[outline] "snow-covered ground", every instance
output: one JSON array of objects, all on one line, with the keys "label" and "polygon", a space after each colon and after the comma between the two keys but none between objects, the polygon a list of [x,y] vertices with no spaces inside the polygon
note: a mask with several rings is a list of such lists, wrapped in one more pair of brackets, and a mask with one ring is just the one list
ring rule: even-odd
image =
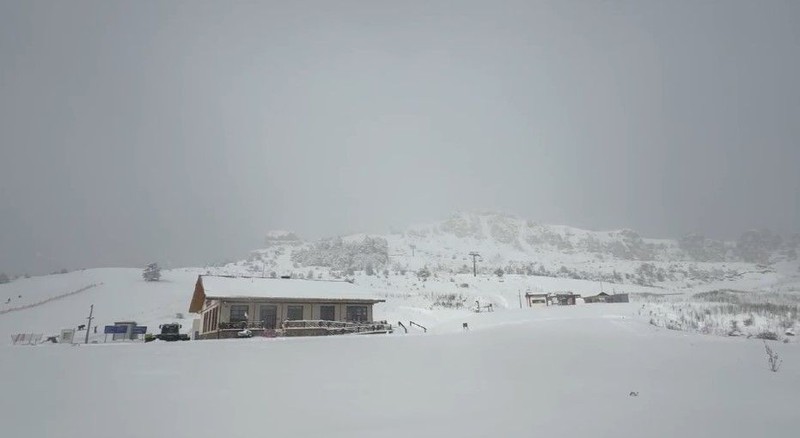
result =
[{"label": "snow-covered ground", "polygon": [[[25,437],[306,436],[343,437],[498,437],[561,436],[665,437],[686,436],[722,437],[795,436],[799,426],[797,415],[800,398],[800,342],[790,335],[769,344],[784,360],[778,373],[769,371],[762,341],[679,331],[659,327],[683,320],[686,329],[724,335],[733,318],[744,328],[750,313],[756,315],[750,331],[797,325],[798,311],[778,306],[780,313],[757,306],[779,297],[787,307],[800,300],[797,261],[776,262],[766,268],[750,264],[715,263],[707,269],[736,268],[731,278],[704,280],[695,284],[662,282],[653,287],[579,279],[511,273],[499,277],[485,270],[477,277],[454,268],[464,263],[459,254],[480,243],[485,265],[507,263],[514,255],[502,242],[519,231],[512,227],[488,227],[486,220],[466,237],[454,238],[464,223],[449,224],[453,232],[409,237],[418,246],[409,249],[407,239],[389,244],[389,266],[346,273],[357,285],[387,300],[375,306],[375,319],[426,325],[427,333],[413,326],[390,335],[232,340],[167,343],[103,343],[104,334],[91,332],[89,345],[11,346],[10,334],[37,333],[49,336],[85,323],[90,305],[94,305],[94,326],[130,319],[155,331],[161,323],[180,322],[188,333],[193,317],[187,310],[198,274],[209,273],[260,275],[273,268],[319,278],[341,276],[343,271],[322,266],[295,266],[290,253],[303,244],[282,242],[284,232],[252,260],[216,267],[164,270],[160,282],[144,282],[141,269],[121,268],[95,269],[17,280],[0,286],[0,350],[0,428],[3,436]],[[525,292],[570,291],[591,296],[601,291],[632,294],[639,301],[628,304],[588,304],[561,307],[519,308]],[[625,260],[591,261],[592,256],[566,253],[563,262],[613,272],[638,263]],[[734,308],[737,314],[693,294],[727,288],[748,307]],[[530,257],[537,249],[520,244],[520,257]],[[492,304],[493,312],[474,313],[474,307]],[[508,256],[501,260],[489,256],[492,247]],[[414,270],[430,266],[430,276],[424,279]],[[561,234],[583,238],[577,229],[565,229]]]},{"label": "snow-covered ground", "polygon": [[[94,326],[112,325],[115,321],[135,321],[140,324],[156,328],[158,324],[176,321],[176,313],[183,313],[185,318],[183,324],[186,329],[191,326],[191,316],[187,311],[194,285],[199,271],[193,269],[164,271],[160,282],[146,282],[141,278],[141,269],[119,268],[103,268],[15,280],[7,284],[0,285],[0,336],[8,342],[12,333],[36,333],[55,335],[65,328],[73,328],[86,323],[90,305],[94,305]],[[91,338],[102,340],[102,329]]]},{"label": "snow-covered ground", "polygon": [[[778,373],[768,371],[762,343],[745,340],[680,333],[657,328],[634,316],[637,304],[623,304],[510,310],[470,315],[441,324],[427,334],[283,339],[260,339],[171,343],[20,347],[0,346],[0,421],[4,436],[53,437],[288,436],[360,437],[515,437],[548,436],[668,437],[685,436],[724,437],[795,436],[798,427],[797,408],[800,403],[800,344],[772,344],[785,362]],[[469,323],[470,331],[462,331],[461,322]]]},{"label": "snow-covered ground", "polygon": [[[139,269],[125,268],[102,268],[16,280],[0,286],[0,336],[8,340],[13,333],[38,333],[55,336],[64,328],[73,328],[86,322],[90,305],[94,305],[94,325],[101,327],[116,321],[135,321],[154,330],[160,323],[181,322],[188,333],[193,315],[188,313],[188,307],[197,277],[208,270],[196,268],[164,270],[160,282],[144,282]],[[705,291],[708,287],[700,287],[687,291],[629,285],[609,284],[585,280],[521,275],[505,275],[502,279],[492,275],[436,274],[424,281],[410,271],[403,275],[368,275],[358,273],[352,277],[361,289],[374,291],[375,295],[387,301],[375,306],[375,318],[393,323],[414,321],[427,327],[433,327],[443,322],[468,316],[477,305],[484,306],[491,304],[494,310],[499,312],[519,308],[526,292],[572,291],[584,295],[594,295],[603,290],[609,293],[670,294],[671,301],[692,301],[691,292]],[[735,290],[757,286],[744,277],[739,282],[719,284]],[[797,295],[794,284],[778,283],[774,290],[790,296]],[[753,288],[753,293],[766,293],[761,290],[770,290],[762,281],[760,289]],[[103,340],[102,333],[91,333],[90,339]],[[796,320],[798,315],[789,315]]]},{"label": "snow-covered ground", "polygon": [[[0,286],[0,336],[8,340],[13,333],[40,333],[46,335],[56,335],[64,328],[73,328],[86,322],[90,305],[94,305],[94,325],[101,327],[117,321],[134,321],[153,330],[160,324],[171,322],[181,322],[187,332],[195,315],[188,314],[188,308],[198,275],[207,271],[195,268],[164,270],[160,282],[147,282],[142,279],[141,270],[128,268],[102,268],[16,280]],[[414,321],[429,328],[444,321],[469,315],[477,302],[482,306],[490,304],[498,311],[520,307],[520,299],[528,291],[551,291],[568,290],[593,296],[603,288],[598,282],[558,278],[512,275],[500,279],[492,275],[473,276],[465,274],[456,274],[422,281],[410,272],[405,275],[392,275],[388,277],[356,275],[353,280],[363,289],[373,290],[376,296],[387,301],[375,306],[375,319],[391,321]],[[462,304],[462,308],[447,308],[435,304],[438,298],[454,294]],[[618,292],[631,291],[661,293],[660,289],[626,285],[614,290]],[[90,339],[103,340],[102,330],[97,334],[91,333]],[[178,313],[184,314],[182,322],[175,317]]]}]

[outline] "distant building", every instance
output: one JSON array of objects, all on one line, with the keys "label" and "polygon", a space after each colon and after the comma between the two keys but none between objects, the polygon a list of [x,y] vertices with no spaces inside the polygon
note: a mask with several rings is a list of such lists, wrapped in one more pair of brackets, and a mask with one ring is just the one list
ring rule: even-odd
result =
[{"label": "distant building", "polygon": [[625,303],[629,302],[629,294],[608,294],[604,292],[600,292],[598,295],[592,296],[584,297],[584,301],[587,303]]},{"label": "distant building", "polygon": [[596,303],[607,302],[607,299],[610,295],[604,292],[600,292],[600,293],[594,296],[590,296],[584,297],[585,304],[586,303]]},{"label": "distant building", "polygon": [[244,329],[250,330],[254,336],[316,335],[371,331],[390,331],[392,327],[384,322],[377,323],[373,321],[373,305],[385,301],[374,297],[370,292],[346,281],[325,281],[200,275],[197,280],[189,311],[201,315],[197,339],[235,338]]},{"label": "distant building", "polygon": [[526,293],[525,296],[528,306],[529,307],[548,306],[549,304],[548,297],[548,293]]},{"label": "distant building", "polygon": [[131,340],[139,338],[134,332],[134,328],[138,325],[135,321],[118,321],[114,322],[114,326],[121,326],[125,327],[125,332],[115,333],[112,336],[112,340]]},{"label": "distant building", "polygon": [[580,294],[576,294],[571,292],[558,292],[553,294],[554,298],[552,302],[559,305],[574,305],[577,303],[577,299],[581,298]]},{"label": "distant building", "polygon": [[554,305],[575,305],[581,296],[579,294],[575,294],[571,292],[557,292],[553,293],[526,293],[525,295],[527,303],[529,307],[534,307]]}]

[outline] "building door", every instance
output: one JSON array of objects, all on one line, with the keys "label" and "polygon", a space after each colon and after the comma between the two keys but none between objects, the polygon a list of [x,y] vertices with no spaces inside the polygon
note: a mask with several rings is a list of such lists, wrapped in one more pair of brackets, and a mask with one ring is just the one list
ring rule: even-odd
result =
[{"label": "building door", "polygon": [[268,329],[275,329],[277,324],[277,305],[260,305],[260,320],[263,324],[263,328]]},{"label": "building door", "polygon": [[335,321],[335,306],[331,305],[320,305],[320,320],[329,321]]}]

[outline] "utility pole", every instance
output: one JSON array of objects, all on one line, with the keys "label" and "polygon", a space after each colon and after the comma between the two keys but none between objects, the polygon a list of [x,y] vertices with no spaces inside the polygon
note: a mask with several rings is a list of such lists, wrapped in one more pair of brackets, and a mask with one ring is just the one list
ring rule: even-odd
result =
[{"label": "utility pole", "polygon": [[477,272],[476,267],[477,259],[480,258],[480,254],[478,252],[474,251],[472,252],[469,253],[469,254],[473,259],[473,273],[475,278],[477,276]]},{"label": "utility pole", "polygon": [[85,344],[88,344],[89,333],[91,326],[91,322],[93,318],[93,303],[90,307],[90,313],[88,319],[87,317],[88,323],[86,329]]}]

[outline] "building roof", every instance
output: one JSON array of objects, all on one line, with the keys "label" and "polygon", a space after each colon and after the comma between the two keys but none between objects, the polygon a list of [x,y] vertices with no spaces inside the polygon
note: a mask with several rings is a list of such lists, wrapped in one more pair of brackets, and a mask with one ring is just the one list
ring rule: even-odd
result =
[{"label": "building roof", "polygon": [[557,297],[562,297],[566,296],[570,297],[574,296],[575,297],[581,297],[581,295],[573,292],[567,291],[563,291],[561,292],[554,292],[553,295]]},{"label": "building roof", "polygon": [[266,278],[200,275],[198,279],[189,312],[198,312],[202,307],[202,302],[206,299],[244,298],[251,299],[256,298],[282,300],[321,300],[370,302],[374,303],[386,301],[378,298],[373,291],[345,281],[334,281]]}]

